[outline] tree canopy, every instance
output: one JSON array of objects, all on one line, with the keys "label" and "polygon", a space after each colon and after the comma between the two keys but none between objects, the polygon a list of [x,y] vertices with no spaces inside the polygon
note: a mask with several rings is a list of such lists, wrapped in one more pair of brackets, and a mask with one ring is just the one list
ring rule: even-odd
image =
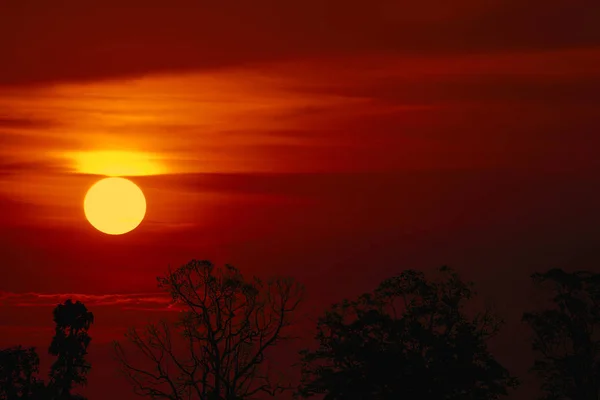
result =
[{"label": "tree canopy", "polygon": [[38,379],[37,375],[39,371],[39,358],[34,347],[26,348],[19,346],[12,347],[0,350],[0,399],[5,400],[17,400],[36,399],[43,387],[43,382]]},{"label": "tree canopy", "polygon": [[552,306],[544,310],[524,313],[523,320],[532,327],[534,335],[531,347],[538,356],[532,369],[543,379],[542,388],[546,400],[600,400],[600,274],[584,271],[568,273],[560,269],[552,269],[544,273],[537,273],[531,276],[537,284],[550,289]]},{"label": "tree canopy", "polygon": [[58,305],[54,310],[55,334],[49,349],[49,353],[57,357],[56,361],[51,365],[49,388],[55,398],[64,399],[83,398],[79,395],[73,395],[72,390],[77,385],[85,385],[87,381],[87,374],[92,366],[86,361],[87,349],[91,340],[88,331],[94,320],[93,314],[87,310],[84,304],[78,301],[74,302],[69,299],[63,304]]},{"label": "tree canopy", "polygon": [[306,349],[301,352],[303,381],[298,394],[304,398],[320,394],[327,400],[370,399],[494,399],[507,394],[507,389],[517,385],[517,381],[487,350],[486,341],[498,332],[501,321],[488,312],[481,313],[469,318],[463,310],[463,303],[473,296],[471,285],[462,282],[457,274],[445,266],[441,271],[445,279],[438,281],[428,281],[423,273],[408,269],[397,276],[384,280],[375,291],[334,305],[318,320],[316,338],[319,346],[313,350]]},{"label": "tree canopy", "polygon": [[55,326],[55,335],[49,347],[49,353],[57,358],[52,365],[49,374],[49,381],[47,385],[39,376],[39,357],[34,347],[25,348],[21,346],[15,346],[0,350],[0,400],[82,400],[83,396],[71,393],[75,386],[86,384],[86,376],[91,366],[86,360],[87,348],[91,340],[88,331],[93,321],[93,314],[80,302],[74,302],[69,299],[63,304],[59,304],[53,311]]}]

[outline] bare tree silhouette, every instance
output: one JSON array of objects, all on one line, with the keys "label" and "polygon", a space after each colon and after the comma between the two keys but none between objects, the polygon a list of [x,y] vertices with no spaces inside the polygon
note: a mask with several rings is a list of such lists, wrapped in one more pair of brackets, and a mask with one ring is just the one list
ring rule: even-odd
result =
[{"label": "bare tree silhouette", "polygon": [[[170,326],[165,322],[149,325],[141,332],[132,328],[126,337],[146,362],[134,363],[121,344],[115,343],[116,354],[136,393],[154,398],[181,399],[250,399],[261,393],[267,393],[273,396],[289,388],[278,382],[272,382],[268,367],[266,354],[267,350],[285,338],[284,330],[290,323],[290,318],[301,300],[303,292],[302,286],[290,279],[274,279],[265,284],[257,278],[247,282],[238,270],[231,266],[218,268],[208,261],[192,261],[158,279],[159,285],[170,293],[175,305],[182,308],[177,325]],[[153,366],[147,367],[148,361]]]},{"label": "bare tree silhouette", "polygon": [[365,294],[352,301],[346,300],[333,306],[317,322],[318,349],[301,351],[303,378],[297,395],[306,398],[321,394],[328,400],[390,399],[494,399],[507,394],[507,389],[517,385],[517,381],[494,358],[487,350],[486,340],[498,332],[500,321],[487,311],[470,319],[462,309],[463,303],[474,295],[470,285],[462,282],[457,274],[445,267],[440,270],[447,279],[440,281],[428,281],[422,272],[408,270],[395,277],[384,280],[374,292]]},{"label": "bare tree silhouette", "polygon": [[523,320],[532,327],[534,335],[532,348],[539,355],[532,369],[543,379],[544,400],[600,400],[600,275],[585,271],[568,273],[560,269],[552,269],[546,272],[532,275],[532,279],[540,285],[547,284],[551,287],[553,307],[537,312],[524,313]]}]

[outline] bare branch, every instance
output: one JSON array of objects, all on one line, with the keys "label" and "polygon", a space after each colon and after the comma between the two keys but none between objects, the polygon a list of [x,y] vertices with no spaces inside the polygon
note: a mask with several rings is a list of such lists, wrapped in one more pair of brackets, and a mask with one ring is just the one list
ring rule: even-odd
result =
[{"label": "bare branch", "polygon": [[[265,367],[267,349],[287,338],[282,332],[290,325],[290,317],[302,300],[303,288],[291,279],[274,279],[265,285],[257,278],[247,282],[235,267],[216,268],[209,261],[193,261],[159,279],[159,286],[170,292],[174,301],[185,308],[179,315],[179,321],[172,328],[163,321],[158,325],[149,325],[142,335],[133,328],[126,336],[136,352],[148,363],[155,367],[148,369],[131,363],[125,356],[125,351],[120,344],[115,344],[115,351],[122,367],[137,392],[155,398],[167,398],[176,400],[193,397],[199,400],[218,399],[251,399],[263,392],[273,395],[289,390],[288,386],[272,382]],[[184,357],[175,350],[180,347],[185,351]]]}]

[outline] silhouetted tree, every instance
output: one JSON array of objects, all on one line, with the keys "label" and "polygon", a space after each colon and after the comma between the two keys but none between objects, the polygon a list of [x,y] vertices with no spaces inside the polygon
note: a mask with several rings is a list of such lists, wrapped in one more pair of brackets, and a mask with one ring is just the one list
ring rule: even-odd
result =
[{"label": "silhouetted tree", "polygon": [[31,400],[38,399],[43,389],[43,384],[36,376],[39,371],[39,358],[34,347],[24,348],[20,346],[16,346],[0,350],[0,400]]},{"label": "silhouetted tree", "polygon": [[78,301],[74,303],[69,299],[64,304],[60,304],[54,309],[55,335],[48,350],[50,354],[58,357],[51,367],[50,373],[49,390],[52,396],[57,400],[80,399],[84,397],[71,393],[74,387],[78,385],[85,385],[87,381],[87,374],[92,366],[86,361],[87,349],[91,340],[88,331],[94,320],[93,314],[87,310],[84,304]]},{"label": "silhouetted tree", "polygon": [[600,275],[585,271],[568,273],[560,269],[552,269],[546,272],[533,274],[532,279],[539,284],[550,284],[553,295],[553,307],[542,311],[525,313],[522,319],[533,328],[534,336],[532,347],[539,357],[532,368],[543,380],[544,399],[553,400],[596,400],[600,398]]},{"label": "silhouetted tree", "polygon": [[119,343],[115,343],[116,354],[136,393],[154,398],[183,399],[252,399],[259,393],[268,393],[274,396],[287,388],[271,381],[266,361],[266,351],[284,338],[283,331],[290,323],[290,317],[300,302],[303,291],[302,286],[290,279],[274,279],[265,284],[257,278],[247,282],[238,270],[231,266],[216,268],[210,261],[192,261],[158,279],[159,286],[170,293],[175,305],[181,308],[178,323],[171,328],[166,322],[151,324],[141,333],[134,329],[129,330],[127,338],[152,367],[146,368],[147,364],[137,364],[127,357],[124,349]]},{"label": "silhouetted tree", "polygon": [[403,271],[399,276],[384,280],[374,292],[361,295],[355,300],[333,305],[318,321],[316,338],[319,343],[317,350],[302,350],[302,382],[298,393],[302,398],[321,394],[327,400],[372,399],[494,399],[507,394],[507,389],[517,385],[517,380],[487,351],[486,340],[498,332],[500,321],[487,311],[468,318],[461,306],[474,295],[470,285],[462,282],[457,274],[445,266],[441,270],[447,279],[435,282],[426,280],[423,273],[412,270]]}]

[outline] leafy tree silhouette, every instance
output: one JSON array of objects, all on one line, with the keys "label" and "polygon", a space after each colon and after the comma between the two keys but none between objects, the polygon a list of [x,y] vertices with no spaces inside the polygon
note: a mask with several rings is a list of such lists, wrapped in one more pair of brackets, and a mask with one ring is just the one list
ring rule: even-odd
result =
[{"label": "leafy tree silhouette", "polygon": [[49,353],[58,357],[50,371],[50,381],[48,386],[37,376],[39,372],[39,357],[34,347],[26,348],[17,346],[0,350],[0,400],[44,400],[83,399],[82,396],[71,394],[72,387],[76,384],[82,384],[86,382],[85,377],[90,366],[85,360],[86,350],[91,340],[87,332],[93,320],[93,316],[82,303],[68,300],[63,304],[59,304],[53,311],[56,328],[56,334],[49,348]]},{"label": "leafy tree silhouette", "polygon": [[91,340],[88,331],[94,320],[93,314],[87,310],[84,304],[78,301],[74,303],[70,298],[63,304],[58,305],[54,310],[55,334],[49,349],[50,354],[57,356],[57,360],[52,364],[50,372],[49,391],[52,397],[57,400],[78,399],[84,398],[80,395],[70,393],[76,385],[85,385],[87,381],[87,374],[91,367],[85,358]]},{"label": "leafy tree silhouette", "polygon": [[306,349],[301,351],[302,381],[297,395],[306,398],[321,394],[326,400],[378,399],[494,399],[507,394],[507,389],[517,385],[517,380],[487,351],[486,340],[497,333],[501,322],[487,311],[469,319],[462,310],[462,304],[473,296],[472,285],[463,283],[457,274],[443,266],[444,281],[427,281],[423,273],[413,270],[404,271],[400,275],[384,280],[374,292],[361,295],[355,300],[335,304],[317,321],[318,348],[313,351]]},{"label": "leafy tree silhouette", "polygon": [[[267,393],[274,396],[289,388],[271,380],[266,353],[268,349],[287,337],[283,335],[293,313],[301,300],[303,292],[302,286],[290,279],[273,279],[266,283],[256,278],[247,282],[237,269],[231,266],[216,268],[210,261],[192,261],[158,279],[159,286],[169,292],[174,302],[174,306],[181,308],[178,323],[171,328],[166,322],[148,325],[143,332],[131,328],[126,337],[147,363],[136,364],[127,356],[123,346],[115,341],[115,351],[123,370],[133,386],[136,393],[154,398],[213,400],[253,399],[260,393]],[[171,333],[176,330],[176,337]]]},{"label": "leafy tree silhouette", "polygon": [[600,275],[585,271],[568,273],[560,269],[552,269],[544,273],[533,274],[532,279],[540,285],[550,284],[553,297],[554,307],[537,312],[524,312],[523,321],[530,325],[534,333],[532,348],[539,355],[532,368],[543,380],[544,399],[553,400],[596,400],[600,399],[600,311]]},{"label": "leafy tree silhouette", "polygon": [[21,345],[0,350],[0,399],[5,400],[31,400],[39,398],[44,387],[42,382],[37,377],[39,370],[39,358],[34,347],[24,348]]}]

